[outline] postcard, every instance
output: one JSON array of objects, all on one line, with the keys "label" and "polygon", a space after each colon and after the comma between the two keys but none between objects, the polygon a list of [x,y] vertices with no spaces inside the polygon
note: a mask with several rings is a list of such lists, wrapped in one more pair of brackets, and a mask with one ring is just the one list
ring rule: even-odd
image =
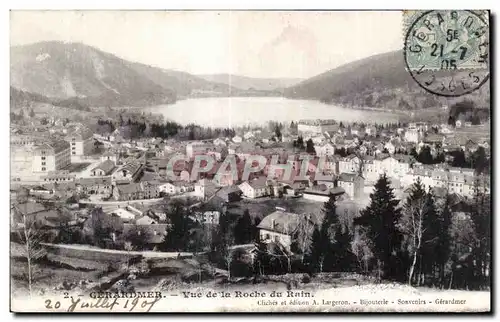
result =
[{"label": "postcard", "polygon": [[13,10],[10,14],[10,270],[11,311],[17,313],[108,312],[251,312],[491,312],[491,184],[490,11],[480,10],[296,11],[179,10],[161,11],[30,11]]}]

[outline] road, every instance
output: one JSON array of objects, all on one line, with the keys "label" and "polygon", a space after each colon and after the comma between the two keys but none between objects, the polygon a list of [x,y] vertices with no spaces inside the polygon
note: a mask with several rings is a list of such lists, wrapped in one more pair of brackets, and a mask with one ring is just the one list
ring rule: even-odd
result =
[{"label": "road", "polygon": [[146,258],[167,258],[188,257],[192,257],[194,253],[188,252],[168,252],[146,251],[129,251],[109,249],[102,249],[87,245],[66,245],[46,243],[42,243],[42,245],[55,248],[59,248],[79,250],[84,250],[97,252],[102,253],[118,254],[129,255],[133,255],[142,256]]}]

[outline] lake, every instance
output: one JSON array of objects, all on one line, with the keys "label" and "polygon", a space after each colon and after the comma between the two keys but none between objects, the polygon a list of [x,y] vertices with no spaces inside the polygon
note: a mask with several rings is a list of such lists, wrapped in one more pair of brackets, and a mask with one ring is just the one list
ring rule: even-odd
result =
[{"label": "lake", "polygon": [[289,122],[304,119],[333,119],[337,121],[350,122],[355,121],[369,123],[375,122],[380,123],[397,122],[401,115],[389,112],[346,108],[338,106],[325,104],[318,101],[306,100],[296,100],[277,97],[215,97],[211,98],[202,98],[179,100],[175,104],[154,106],[143,109],[144,111],[163,115],[166,120],[172,120],[184,125],[191,123],[213,127],[232,127],[246,125],[263,124],[269,121]]}]

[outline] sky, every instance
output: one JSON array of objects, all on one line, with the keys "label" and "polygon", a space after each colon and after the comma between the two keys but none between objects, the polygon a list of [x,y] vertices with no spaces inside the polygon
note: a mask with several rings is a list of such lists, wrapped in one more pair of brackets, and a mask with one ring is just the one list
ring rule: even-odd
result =
[{"label": "sky", "polygon": [[12,46],[51,40],[83,43],[114,54],[122,58],[163,68],[183,71],[195,74],[228,73],[253,77],[274,78],[308,78],[349,62],[369,56],[402,48],[402,20],[400,11],[342,11],[332,12],[310,11],[145,11],[10,11],[10,41]]}]

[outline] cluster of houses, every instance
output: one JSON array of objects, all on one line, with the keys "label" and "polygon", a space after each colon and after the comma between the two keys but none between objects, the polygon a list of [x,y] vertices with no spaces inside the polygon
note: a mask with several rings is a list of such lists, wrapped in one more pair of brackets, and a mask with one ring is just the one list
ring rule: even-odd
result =
[{"label": "cluster of houses", "polygon": [[[148,244],[157,244],[164,239],[168,226],[162,209],[142,208],[141,202],[145,200],[160,200],[165,196],[186,196],[201,199],[203,205],[237,202],[243,198],[258,200],[262,198],[302,198],[312,202],[325,202],[333,195],[345,203],[365,202],[380,174],[387,174],[396,190],[404,191],[419,179],[427,189],[443,189],[462,198],[473,197],[478,184],[489,194],[490,180],[488,175],[476,175],[473,169],[451,167],[445,163],[432,165],[420,164],[409,152],[414,149],[418,153],[423,147],[429,147],[431,154],[461,150],[470,155],[481,146],[490,154],[489,139],[462,137],[458,130],[449,126],[414,123],[403,128],[383,129],[373,126],[343,126],[331,121],[300,121],[295,136],[284,133],[280,143],[264,137],[260,130],[253,130],[231,138],[182,142],[152,138],[127,141],[114,132],[110,137],[94,134],[76,124],[63,135],[52,135],[15,133],[11,137],[12,182],[21,187],[28,186],[26,193],[36,199],[68,198],[77,193],[101,202],[111,201],[118,202],[104,212],[116,220],[117,231],[125,232],[133,227],[143,227],[151,238]],[[319,219],[278,209],[263,219],[259,226],[261,239],[280,243],[286,248],[292,244],[298,223],[316,223]],[[38,202],[28,201],[29,205],[13,207],[12,212],[18,215],[27,212],[43,221],[45,225],[56,225],[57,213],[41,209]],[[307,154],[290,144],[299,135],[314,142],[315,154],[305,168],[299,159]],[[194,212],[196,221],[218,225],[221,213],[218,207],[203,207]],[[246,160],[255,155],[263,156],[268,162],[260,171],[251,173],[247,180],[242,180]],[[199,155],[211,156],[215,165],[208,171],[193,175],[194,159]],[[237,171],[220,174],[219,170],[228,156],[236,159]],[[68,167],[83,160],[91,161],[91,166],[79,172],[68,171]],[[98,155],[91,155],[96,141],[103,146],[105,150]],[[76,217],[72,219],[75,223],[84,222],[86,217]],[[457,127],[470,128],[470,124],[458,124]],[[308,177],[298,175],[305,169]],[[175,179],[169,177],[167,173],[174,173]],[[176,158],[178,162],[170,163],[171,158]]]}]

